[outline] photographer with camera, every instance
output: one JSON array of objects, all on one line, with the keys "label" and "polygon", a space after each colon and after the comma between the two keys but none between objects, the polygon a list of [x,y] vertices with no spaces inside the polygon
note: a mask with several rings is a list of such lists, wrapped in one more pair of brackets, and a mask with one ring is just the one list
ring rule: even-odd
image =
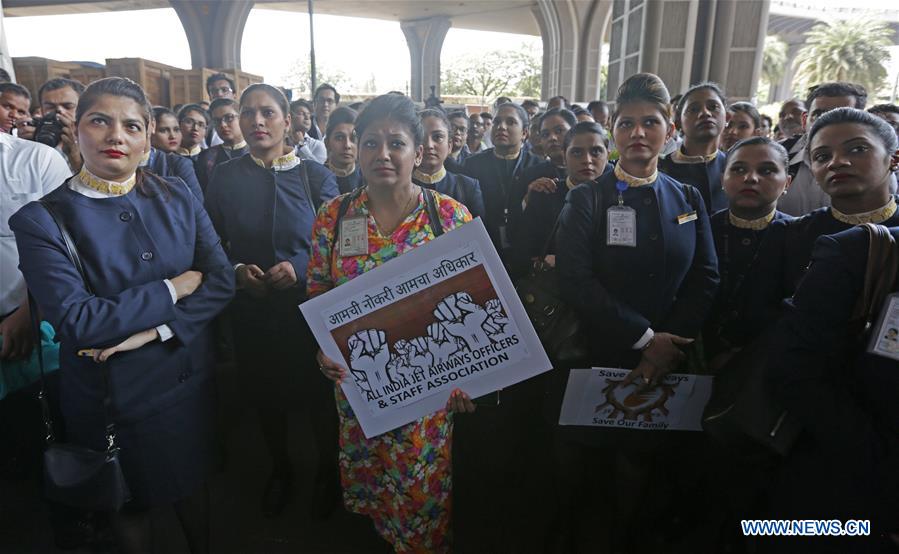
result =
[{"label": "photographer with camera", "polygon": [[43,83],[38,92],[38,99],[43,117],[34,117],[34,131],[32,140],[46,144],[56,149],[63,154],[70,168],[74,172],[79,171],[83,162],[75,141],[75,112],[77,108],[79,97],[85,88],[83,84],[77,81],[65,78],[55,78]]}]

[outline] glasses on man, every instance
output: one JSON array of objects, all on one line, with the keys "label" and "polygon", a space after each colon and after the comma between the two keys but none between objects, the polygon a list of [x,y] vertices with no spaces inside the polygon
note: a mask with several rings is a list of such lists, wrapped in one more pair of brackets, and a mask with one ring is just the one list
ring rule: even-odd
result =
[{"label": "glasses on man", "polygon": [[189,128],[204,129],[208,126],[204,120],[195,120],[191,118],[184,118],[179,122],[183,125],[187,126]]},{"label": "glasses on man", "polygon": [[217,126],[221,125],[222,123],[231,125],[229,124],[233,123],[238,117],[238,116],[234,114],[228,114],[220,118],[213,118],[212,120],[214,125]]},{"label": "glasses on man", "polygon": [[212,95],[221,94],[228,94],[233,92],[233,89],[229,86],[223,86],[219,87],[214,87],[209,89],[209,93]]}]

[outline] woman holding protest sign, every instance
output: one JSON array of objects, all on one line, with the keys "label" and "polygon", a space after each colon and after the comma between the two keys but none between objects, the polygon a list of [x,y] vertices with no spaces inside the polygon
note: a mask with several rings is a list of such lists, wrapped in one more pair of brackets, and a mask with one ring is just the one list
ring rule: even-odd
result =
[{"label": "woman holding protest sign", "polygon": [[[659,153],[673,133],[668,90],[656,75],[637,73],[620,86],[611,128],[620,156],[616,168],[593,182],[579,185],[569,193],[561,213],[556,245],[556,258],[564,300],[581,314],[591,349],[590,366],[634,368],[621,386],[636,382],[649,393],[687,357],[683,349],[694,341],[709,311],[718,283],[717,263],[708,216],[701,195],[694,187],[682,184],[658,171]],[[653,469],[660,476],[676,465],[671,449],[686,440],[681,433],[602,428],[566,428],[558,433],[559,472],[563,523],[570,526],[580,517],[590,517],[589,526],[581,528],[595,545],[607,539],[611,551],[638,551],[645,536],[637,526],[639,507],[645,512],[656,502],[668,500],[649,487]],[[597,506],[588,497],[592,487],[599,490],[611,512],[600,518]],[[666,454],[668,467],[653,463]],[[567,534],[576,536],[577,526]]]},{"label": "woman holding protest sign", "polygon": [[[429,214],[428,204],[433,201],[442,231],[449,231],[470,220],[471,216],[464,206],[444,195],[423,189],[412,182],[413,170],[422,158],[423,130],[412,101],[402,95],[388,94],[374,99],[356,121],[355,131],[359,146],[359,164],[366,186],[339,197],[322,208],[314,224],[312,250],[307,279],[309,297],[322,294],[434,238],[436,225]],[[455,389],[448,401],[446,409],[370,439],[366,438],[340,387],[335,390],[340,418],[340,465],[345,504],[349,510],[370,517],[378,532],[398,552],[449,552],[449,538],[451,477],[450,466],[451,411],[474,411],[474,405],[465,393]],[[365,223],[358,241],[365,246],[360,250],[344,247],[343,236],[338,249],[335,238],[343,220],[362,217]],[[318,361],[321,371],[334,382],[342,383],[349,371],[319,351]]]}]

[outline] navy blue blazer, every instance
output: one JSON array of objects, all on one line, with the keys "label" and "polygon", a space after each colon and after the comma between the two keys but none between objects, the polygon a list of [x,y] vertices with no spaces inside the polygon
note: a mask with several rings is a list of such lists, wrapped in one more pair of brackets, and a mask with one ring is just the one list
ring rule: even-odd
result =
[{"label": "navy blue blazer", "polygon": [[[97,365],[89,358],[76,356],[78,349],[114,346],[132,334],[166,324],[175,336],[166,342],[154,341],[134,351],[117,353],[109,359],[114,415],[118,422],[136,421],[165,409],[199,389],[211,372],[213,361],[212,319],[227,305],[234,293],[234,273],[210,221],[199,200],[176,179],[166,178],[167,191],[153,179],[146,183],[153,196],[145,196],[136,189],[123,196],[94,200],[71,190],[66,183],[45,196],[65,222],[79,250],[93,294],[88,293],[82,279],[68,257],[58,227],[43,206],[31,201],[10,219],[20,254],[20,267],[45,319],[55,327],[60,343],[61,405],[67,421],[102,417],[103,381]],[[202,271],[203,284],[191,295],[174,302],[163,280],[175,277],[188,270]]]},{"label": "navy blue blazer", "polygon": [[[797,443],[786,462],[788,478],[780,482],[789,487],[783,494],[799,504],[789,517],[851,517],[872,520],[872,529],[895,529],[899,518],[899,406],[896,393],[899,389],[899,365],[896,361],[864,352],[870,333],[861,342],[850,328],[852,313],[864,286],[869,246],[868,234],[864,229],[854,228],[843,232],[818,238],[814,245],[811,267],[790,301],[778,328],[777,341],[769,358],[769,378],[776,394],[804,426],[804,439]],[[899,228],[894,225],[889,231],[899,242]],[[899,290],[899,281],[890,290]],[[832,479],[837,473],[845,478]],[[824,480],[831,484],[822,488]]]},{"label": "navy blue blazer", "polygon": [[[506,212],[511,210],[511,199],[524,170],[539,163],[544,160],[528,151],[522,150],[517,160],[504,160],[494,156],[494,149],[490,148],[466,159],[463,165],[465,174],[477,180],[480,185],[485,207],[484,224],[499,253],[503,251],[499,228],[512,222],[510,217],[507,221]],[[513,234],[510,227],[507,231],[507,237],[511,242]],[[520,198],[518,210],[520,211]]]},{"label": "navy blue blazer", "polygon": [[[814,244],[819,237],[834,234],[850,229],[853,225],[842,222],[833,217],[830,206],[815,210],[799,218],[771,223],[771,238],[766,241],[764,258],[761,263],[768,295],[772,295],[782,299],[792,296],[810,263]],[[890,227],[899,225],[899,211],[882,224]]]},{"label": "navy blue blazer", "polygon": [[[694,189],[695,206],[689,203],[685,186],[660,172],[655,184],[624,190],[624,204],[636,210],[637,228],[637,247],[607,246],[606,241],[606,213],[609,207],[617,204],[616,176],[608,172],[595,182],[582,184],[569,192],[560,216],[560,224],[556,239],[556,260],[563,300],[578,310],[591,332],[594,362],[624,367],[635,367],[641,354],[631,348],[649,328],[686,337],[696,337],[710,310],[718,285],[717,261],[708,216],[698,194]],[[594,212],[593,187],[599,187],[602,196],[598,214]],[[677,216],[696,211],[696,220],[679,224]]]},{"label": "navy blue blazer", "polygon": [[665,173],[680,182],[695,186],[701,193],[706,205],[707,212],[712,214],[729,207],[729,202],[722,186],[722,179],[725,167],[726,153],[719,151],[715,159],[711,162],[703,164],[699,163],[687,164],[674,162],[671,158],[673,154],[667,156],[659,161],[659,170]]},{"label": "navy blue blazer", "polygon": [[764,298],[761,293],[765,277],[759,271],[772,224],[777,221],[791,221],[792,217],[776,210],[774,218],[766,229],[756,230],[737,228],[730,223],[728,208],[714,214],[710,219],[719,264],[720,286],[710,315],[703,331],[705,353],[710,358],[723,351],[748,344],[777,320],[780,312],[781,299],[776,297]]},{"label": "navy blue blazer", "polygon": [[[334,174],[317,162],[305,160],[291,170],[281,171],[262,168],[248,154],[240,158],[227,162],[216,170],[207,189],[206,207],[213,224],[221,237],[232,264],[240,263],[257,265],[264,271],[283,261],[288,261],[293,265],[298,284],[282,294],[270,293],[269,299],[274,305],[286,303],[297,316],[296,303],[305,297],[307,268],[310,252],[312,227],[318,207],[323,203],[337,196],[338,190]],[[302,178],[304,166],[312,197],[308,197]]]},{"label": "navy blue blazer", "polygon": [[447,172],[444,178],[436,183],[431,184],[427,184],[413,178],[413,181],[420,186],[434,190],[450,197],[466,206],[471,214],[472,218],[481,217],[483,218],[485,213],[484,203],[480,186],[477,180],[467,176]]},{"label": "navy blue blazer", "polygon": [[[354,172],[346,176],[337,176],[336,179],[339,194],[345,194],[363,186],[364,180],[359,167],[357,163]],[[326,167],[325,169],[330,172]]]},{"label": "navy blue blazer", "polygon": [[162,177],[177,177],[181,179],[200,201],[201,205],[203,202],[203,193],[192,163],[189,159],[177,154],[171,153],[165,153],[152,148],[146,165],[146,169],[155,174]]},{"label": "navy blue blazer", "polygon": [[220,144],[203,151],[199,154],[194,164],[196,177],[202,190],[205,191],[212,174],[216,167],[228,161],[241,157],[249,151],[247,146],[237,149],[226,149]]}]

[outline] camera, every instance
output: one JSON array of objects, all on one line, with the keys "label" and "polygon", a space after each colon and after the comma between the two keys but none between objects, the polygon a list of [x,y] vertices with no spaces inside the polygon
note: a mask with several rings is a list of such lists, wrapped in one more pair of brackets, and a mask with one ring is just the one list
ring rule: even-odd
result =
[{"label": "camera", "polygon": [[35,128],[33,140],[51,147],[56,147],[60,143],[63,130],[63,123],[59,120],[56,111],[50,111],[42,117],[37,117],[33,118],[33,123]]}]

